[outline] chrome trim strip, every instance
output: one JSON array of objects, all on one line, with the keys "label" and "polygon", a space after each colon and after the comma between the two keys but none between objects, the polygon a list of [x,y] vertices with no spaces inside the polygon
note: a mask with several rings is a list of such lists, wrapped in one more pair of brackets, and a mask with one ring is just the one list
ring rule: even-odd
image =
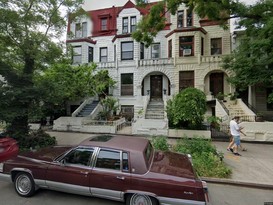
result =
[{"label": "chrome trim strip", "polygon": [[11,175],[9,174],[0,173],[0,181],[11,182],[12,182]]},{"label": "chrome trim strip", "polygon": [[91,186],[91,190],[92,196],[96,196],[97,197],[110,199],[120,201],[124,201],[124,192],[116,191],[107,189],[93,188]]},{"label": "chrome trim strip", "polygon": [[88,196],[92,196],[91,192],[90,191],[89,187],[82,186],[78,185],[74,185],[70,184],[57,182],[51,181],[46,181],[46,185],[48,189],[53,190],[64,192],[75,194],[83,195]]},{"label": "chrome trim strip", "polygon": [[197,201],[191,200],[180,199],[174,198],[161,197],[157,197],[157,198],[159,201],[161,205],[182,205],[180,204],[187,205],[206,205],[206,202]]}]

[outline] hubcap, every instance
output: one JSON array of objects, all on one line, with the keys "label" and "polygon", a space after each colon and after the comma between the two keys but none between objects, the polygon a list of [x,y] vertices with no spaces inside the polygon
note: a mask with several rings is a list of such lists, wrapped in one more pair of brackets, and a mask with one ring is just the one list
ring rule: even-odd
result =
[{"label": "hubcap", "polygon": [[17,190],[22,194],[24,195],[29,193],[31,189],[31,182],[29,178],[30,177],[28,177],[25,175],[20,175],[17,180],[16,183]]},{"label": "hubcap", "polygon": [[135,194],[135,195],[132,196],[131,200],[130,205],[152,205],[152,204],[151,200],[148,196]]}]

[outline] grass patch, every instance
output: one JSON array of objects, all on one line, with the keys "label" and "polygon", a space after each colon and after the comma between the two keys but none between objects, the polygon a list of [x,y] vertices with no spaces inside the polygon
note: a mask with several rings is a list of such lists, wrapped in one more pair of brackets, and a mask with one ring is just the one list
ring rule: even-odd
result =
[{"label": "grass patch", "polygon": [[[229,178],[232,172],[230,168],[226,166],[226,164],[222,161],[223,155],[222,153],[218,153],[216,147],[212,145],[211,140],[209,140],[198,137],[190,139],[191,138],[183,137],[185,138],[178,139],[175,145],[169,150],[172,151],[182,153],[191,154],[193,161],[193,166],[199,176],[204,177]],[[164,151],[168,151],[169,147],[167,137],[163,136],[159,136],[157,137],[153,137],[151,141],[155,149]]]}]

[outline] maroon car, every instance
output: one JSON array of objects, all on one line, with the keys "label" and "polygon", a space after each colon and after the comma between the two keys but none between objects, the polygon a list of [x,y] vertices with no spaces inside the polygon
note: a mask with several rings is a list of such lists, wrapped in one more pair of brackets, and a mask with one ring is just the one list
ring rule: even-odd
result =
[{"label": "maroon car", "polygon": [[2,162],[11,158],[17,156],[19,149],[16,140],[15,140],[12,138],[8,137],[1,133],[0,134],[0,162]]},{"label": "maroon car", "polygon": [[42,188],[83,195],[105,198],[120,201],[125,201],[127,205],[153,205],[160,204],[164,205],[193,204],[208,204],[208,192],[206,184],[197,177],[193,169],[191,161],[189,156],[181,154],[169,152],[159,152],[154,150],[148,139],[133,137],[105,135],[101,135],[86,140],[75,147],[60,147],[48,148],[30,152],[20,155],[0,165],[0,179],[12,181],[18,194],[25,197],[32,196],[38,188]]}]

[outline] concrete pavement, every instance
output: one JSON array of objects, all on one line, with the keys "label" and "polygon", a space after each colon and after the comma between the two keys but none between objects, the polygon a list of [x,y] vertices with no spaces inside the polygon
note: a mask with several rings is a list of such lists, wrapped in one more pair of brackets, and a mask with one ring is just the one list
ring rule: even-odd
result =
[{"label": "concrete pavement", "polygon": [[[241,186],[253,187],[260,188],[273,189],[273,144],[250,143],[242,142],[243,146],[247,148],[247,151],[241,151],[242,156],[236,156],[226,150],[227,145],[228,147],[228,142],[213,142],[217,149],[219,151],[224,153],[224,161],[232,170],[232,174],[231,178],[227,179],[209,178],[202,178],[205,180],[212,183],[233,184],[237,184]],[[53,132],[48,132],[51,136],[55,136],[59,145],[74,145],[79,143],[83,140],[89,137],[93,136],[98,134],[79,133],[63,132]]]}]

